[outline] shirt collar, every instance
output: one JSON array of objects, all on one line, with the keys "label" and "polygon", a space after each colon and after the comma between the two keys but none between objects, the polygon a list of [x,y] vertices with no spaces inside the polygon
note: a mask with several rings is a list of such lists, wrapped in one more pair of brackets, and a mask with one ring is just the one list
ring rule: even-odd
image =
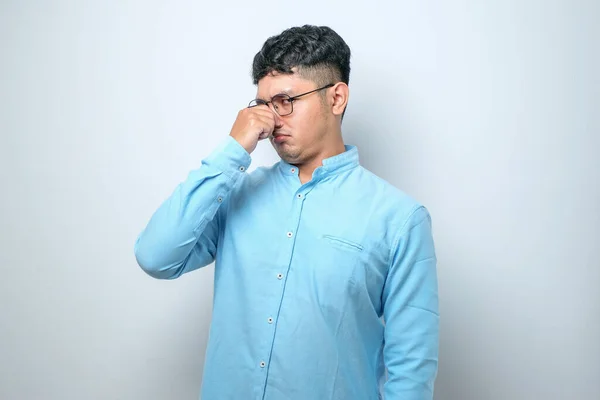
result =
[{"label": "shirt collar", "polygon": [[[334,156],[327,158],[322,161],[322,165],[314,170],[313,177],[335,174],[339,173],[357,166],[359,165],[359,156],[357,147],[353,145],[347,145],[346,143],[344,152]],[[281,159],[279,166],[283,173],[287,175],[298,175],[298,168],[295,166],[288,163]]]}]

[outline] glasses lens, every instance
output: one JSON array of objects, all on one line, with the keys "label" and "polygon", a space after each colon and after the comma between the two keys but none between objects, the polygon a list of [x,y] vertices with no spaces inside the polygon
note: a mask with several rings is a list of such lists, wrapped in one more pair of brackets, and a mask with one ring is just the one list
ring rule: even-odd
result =
[{"label": "glasses lens", "polygon": [[265,103],[260,100],[255,99],[255,100],[250,101],[249,105],[248,106],[249,108],[264,104]]},{"label": "glasses lens", "polygon": [[279,115],[284,116],[290,114],[292,111],[292,103],[290,100],[289,96],[283,95],[277,95],[272,99],[272,103],[275,110]]}]

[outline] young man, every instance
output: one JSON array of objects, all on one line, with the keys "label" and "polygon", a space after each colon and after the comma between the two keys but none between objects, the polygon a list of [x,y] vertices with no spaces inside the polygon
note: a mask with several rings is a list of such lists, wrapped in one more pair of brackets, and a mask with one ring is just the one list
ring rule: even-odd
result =
[{"label": "young man", "polygon": [[[304,26],[292,28],[268,39],[253,61],[253,78],[258,97],[239,113],[229,135],[156,211],[135,244],[135,254],[142,269],[155,278],[172,279],[215,262],[213,315],[206,354],[201,399],[296,399],[300,400],[359,399],[413,400],[432,399],[438,359],[438,302],[435,253],[428,210],[360,165],[357,148],[343,143],[340,124],[349,98],[350,49],[339,35],[327,27]],[[269,140],[282,160],[274,165],[247,172],[257,141]]]}]

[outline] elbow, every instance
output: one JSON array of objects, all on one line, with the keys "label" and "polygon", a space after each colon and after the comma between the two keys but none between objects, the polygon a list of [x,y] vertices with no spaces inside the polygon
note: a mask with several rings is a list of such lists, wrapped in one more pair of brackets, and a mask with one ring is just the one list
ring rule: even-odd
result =
[{"label": "elbow", "polygon": [[167,265],[161,258],[157,251],[150,246],[145,245],[140,236],[136,241],[134,247],[134,253],[138,266],[149,276],[156,279],[172,279],[178,277],[177,269],[170,265]]}]

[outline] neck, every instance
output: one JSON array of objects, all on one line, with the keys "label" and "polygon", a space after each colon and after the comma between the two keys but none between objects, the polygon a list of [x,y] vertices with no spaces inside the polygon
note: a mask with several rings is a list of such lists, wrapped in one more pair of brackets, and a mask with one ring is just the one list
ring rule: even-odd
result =
[{"label": "neck", "polygon": [[331,141],[325,145],[320,153],[310,161],[300,165],[298,165],[299,173],[299,177],[301,184],[304,184],[312,179],[312,176],[315,169],[322,165],[323,160],[342,153],[346,150],[344,144],[341,134],[338,135],[332,135],[333,137]]}]

